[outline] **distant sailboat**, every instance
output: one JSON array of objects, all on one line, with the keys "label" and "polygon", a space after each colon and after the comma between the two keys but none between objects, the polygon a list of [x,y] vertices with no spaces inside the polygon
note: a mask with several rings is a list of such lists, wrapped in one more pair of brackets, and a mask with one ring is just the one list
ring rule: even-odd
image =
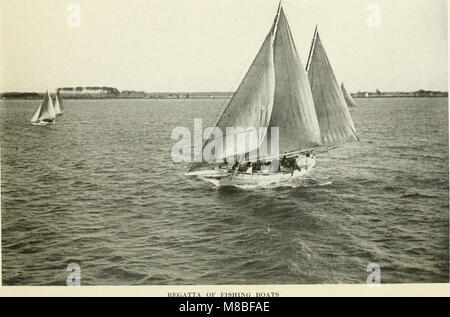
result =
[{"label": "distant sailboat", "polygon": [[[223,156],[225,164],[192,163],[189,167],[187,176],[195,176],[219,186],[228,185],[247,188],[271,185],[284,185],[307,175],[315,165],[315,155],[326,151],[331,147],[357,140],[356,132],[342,93],[337,83],[316,30],[308,64],[308,75],[300,60],[284,10],[280,3],[273,25],[254,61],[233,97],[216,125],[222,132],[226,138],[226,127],[240,127],[244,129],[267,127],[267,135],[259,135],[258,148],[269,141],[271,128],[279,128],[279,157],[259,157],[251,161],[245,159],[250,152],[240,153],[235,151],[233,156],[242,158],[238,164],[228,164],[228,157]],[[275,164],[271,164],[272,170],[264,168],[268,159]],[[203,145],[203,150],[214,141],[208,138]]]},{"label": "distant sailboat", "polygon": [[34,114],[30,122],[34,125],[48,125],[54,123],[56,119],[56,113],[51,96],[47,90],[42,103],[37,109]]},{"label": "distant sailboat", "polygon": [[64,111],[63,100],[60,94],[59,90],[57,90],[55,98],[55,102],[54,106],[56,114],[57,115],[62,115]]},{"label": "distant sailboat", "polygon": [[356,107],[356,104],[354,100],[350,94],[348,92],[345,87],[343,83],[341,85],[341,89],[344,95],[344,97],[348,107]]}]

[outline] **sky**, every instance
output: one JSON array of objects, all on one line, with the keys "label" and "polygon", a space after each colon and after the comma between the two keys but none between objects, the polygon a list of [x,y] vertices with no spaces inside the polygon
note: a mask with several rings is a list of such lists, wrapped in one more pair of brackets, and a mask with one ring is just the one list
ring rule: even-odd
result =
[{"label": "sky", "polygon": [[[0,91],[43,91],[48,88],[83,86],[109,86],[124,90],[141,90],[149,92],[181,92],[234,91],[255,57],[274,19],[279,0],[32,0],[0,0]],[[305,65],[316,23],[338,80],[343,81],[350,92],[380,90],[385,91],[448,90],[448,59],[447,8],[446,0],[282,0],[301,59]],[[81,11],[80,27],[69,27],[66,22],[70,13],[66,7],[71,3],[79,3]],[[380,27],[369,27],[367,21],[370,13],[367,8],[370,3],[378,4],[380,9]]]}]

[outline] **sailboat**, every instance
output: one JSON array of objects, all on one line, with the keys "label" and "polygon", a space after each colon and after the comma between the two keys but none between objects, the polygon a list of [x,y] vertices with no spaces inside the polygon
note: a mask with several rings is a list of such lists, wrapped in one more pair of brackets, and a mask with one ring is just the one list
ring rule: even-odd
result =
[{"label": "sailboat", "polygon": [[30,122],[34,125],[48,125],[54,123],[56,119],[56,113],[50,93],[47,90],[43,101],[39,107],[38,107],[33,116]]},{"label": "sailboat", "polygon": [[[271,138],[272,128],[278,128],[278,142],[279,150],[276,156],[259,157],[247,161],[248,153],[233,152],[235,156],[240,158],[239,162],[231,165],[227,150],[222,164],[210,164],[196,160],[188,167],[187,176],[194,176],[218,186],[234,186],[244,188],[251,188],[263,186],[281,186],[293,183],[309,174],[315,166],[317,155],[332,148],[357,140],[356,132],[342,92],[337,82],[316,28],[306,69],[301,63],[284,9],[280,1],[273,24],[254,61],[216,125],[223,132],[223,139],[227,136],[225,132],[226,127],[240,127],[244,130],[254,127],[267,127],[266,134],[258,136],[258,147],[267,146]],[[203,143],[203,150],[214,141],[210,138]],[[271,168],[265,168],[269,162]]]},{"label": "sailboat", "polygon": [[54,104],[56,115],[62,115],[64,111],[63,99],[62,98],[60,94],[59,90],[57,90],[55,98],[55,104]]},{"label": "sailboat", "polygon": [[356,105],[356,103],[352,97],[348,92],[345,87],[343,83],[341,85],[341,89],[344,95],[345,100],[348,107],[355,107]]}]

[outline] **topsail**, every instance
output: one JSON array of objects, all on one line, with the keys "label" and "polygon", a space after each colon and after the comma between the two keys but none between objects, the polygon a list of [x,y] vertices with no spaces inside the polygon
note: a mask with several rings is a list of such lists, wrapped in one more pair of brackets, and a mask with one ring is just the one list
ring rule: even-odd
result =
[{"label": "topsail", "polygon": [[339,86],[318,33],[316,29],[307,70],[309,81],[313,95],[316,112],[319,123],[322,139],[324,146],[336,146],[358,140],[354,124],[345,101],[341,88]]}]

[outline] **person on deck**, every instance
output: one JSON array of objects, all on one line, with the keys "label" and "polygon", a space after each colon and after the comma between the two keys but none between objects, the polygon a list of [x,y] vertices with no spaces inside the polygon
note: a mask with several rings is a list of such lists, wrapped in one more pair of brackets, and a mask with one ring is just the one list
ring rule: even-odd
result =
[{"label": "person on deck", "polygon": [[287,160],[286,156],[282,156],[284,157],[282,158],[280,163],[282,164],[280,165],[284,167],[286,165],[287,161]]},{"label": "person on deck", "polygon": [[293,157],[290,165],[291,167],[291,175],[292,177],[295,170],[301,171],[301,169],[298,165],[297,160],[294,158]]},{"label": "person on deck", "polygon": [[259,160],[257,161],[256,162],[252,164],[253,170],[254,173],[260,171],[261,169],[261,163]]}]

